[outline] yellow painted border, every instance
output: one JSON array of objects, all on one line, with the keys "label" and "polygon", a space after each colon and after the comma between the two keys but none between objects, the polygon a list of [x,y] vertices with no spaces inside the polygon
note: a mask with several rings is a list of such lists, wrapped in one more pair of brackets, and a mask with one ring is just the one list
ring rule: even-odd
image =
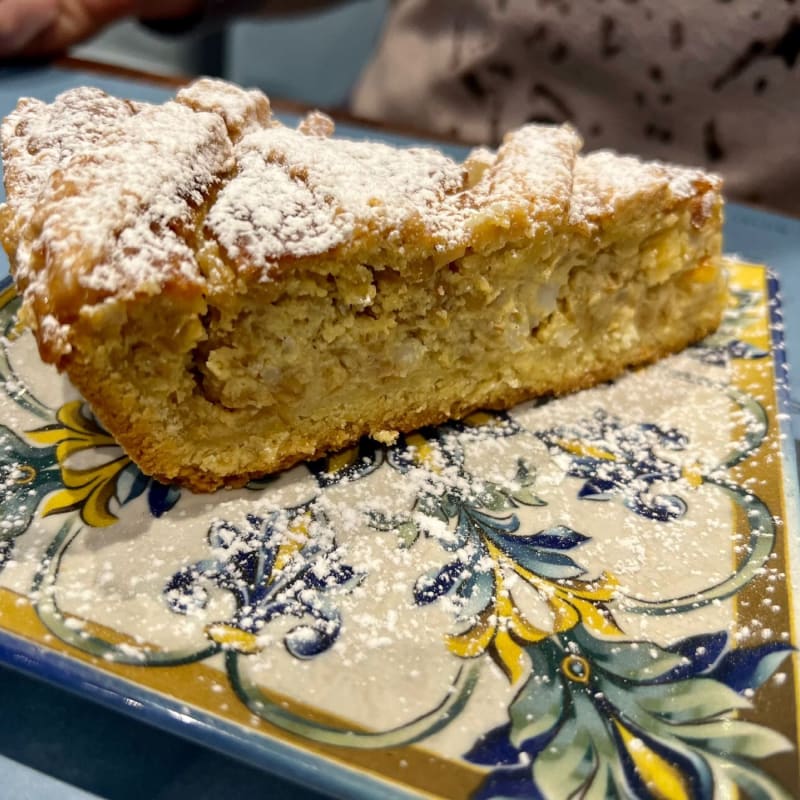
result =
[{"label": "yellow painted border", "polygon": [[[364,772],[431,797],[456,797],[469,794],[479,786],[486,773],[466,762],[450,761],[421,747],[409,747],[361,751],[315,743],[277,728],[253,715],[234,693],[223,672],[200,662],[168,667],[154,667],[119,664],[92,656],[63,642],[46,630],[27,597],[0,587],[0,627],[8,632],[132,684],[131,697],[135,698],[135,687],[139,686],[155,692],[175,702],[189,706],[243,727],[243,735],[257,735],[287,743],[344,767]],[[324,724],[350,727],[350,722],[299,703],[293,698],[275,693],[268,693],[270,697],[292,711]],[[85,626],[88,633],[100,635],[110,642],[135,644],[133,640],[109,628],[91,623]]]},{"label": "yellow painted border", "polygon": [[[738,627],[750,626],[764,614],[757,614],[765,597],[772,597],[782,610],[771,617],[774,631],[789,631],[792,644],[798,645],[798,636],[794,589],[791,578],[792,566],[788,535],[800,536],[800,530],[790,530],[788,526],[796,521],[788,517],[783,458],[792,456],[783,445],[777,413],[780,407],[774,353],[770,357],[756,360],[734,359],[731,364],[731,379],[734,386],[744,392],[758,395],[768,417],[768,433],[759,450],[731,470],[731,477],[736,483],[750,487],[769,508],[778,525],[776,559],[769,564],[785,575],[772,595],[767,594],[768,576],[763,576],[742,589],[734,598]],[[795,652],[790,663],[791,676],[781,686],[769,681],[758,690],[758,702],[752,710],[742,714],[743,718],[781,732],[797,746],[800,736],[800,717],[797,700],[800,695],[800,662]],[[750,325],[740,331],[740,338],[758,348],[772,352],[770,328],[768,274],[765,266],[737,263],[731,269],[731,283],[738,288],[760,293],[759,313]],[[791,797],[800,797],[800,774],[798,770],[798,755],[796,751],[759,761],[759,766],[777,778]],[[760,637],[742,644],[761,644],[767,641]]]}]

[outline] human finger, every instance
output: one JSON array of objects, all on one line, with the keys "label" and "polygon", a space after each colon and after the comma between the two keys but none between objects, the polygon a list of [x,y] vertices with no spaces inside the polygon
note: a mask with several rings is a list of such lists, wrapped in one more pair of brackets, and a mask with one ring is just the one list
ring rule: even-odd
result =
[{"label": "human finger", "polygon": [[59,11],[59,0],[0,0],[0,58],[12,56],[23,50],[28,44],[56,21]]}]

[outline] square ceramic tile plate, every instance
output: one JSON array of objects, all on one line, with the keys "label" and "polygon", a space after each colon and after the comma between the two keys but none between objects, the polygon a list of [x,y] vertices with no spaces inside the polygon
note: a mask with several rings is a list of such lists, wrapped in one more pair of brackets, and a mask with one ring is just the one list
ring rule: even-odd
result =
[{"label": "square ceramic tile plate", "polygon": [[798,797],[796,636],[793,580],[798,530],[793,514],[794,466],[783,456],[783,384],[785,376],[775,282],[763,268],[732,263],[731,310],[718,333],[684,353],[595,389],[549,402],[536,402],[405,436],[389,447],[372,442],[237,490],[202,497],[151,481],[123,454],[71,387],[40,362],[31,336],[14,332],[15,295],[9,285],[2,296],[0,475],[3,513],[0,522],[0,659],[254,763],[342,796],[541,797],[730,797],[739,789],[753,798]]}]

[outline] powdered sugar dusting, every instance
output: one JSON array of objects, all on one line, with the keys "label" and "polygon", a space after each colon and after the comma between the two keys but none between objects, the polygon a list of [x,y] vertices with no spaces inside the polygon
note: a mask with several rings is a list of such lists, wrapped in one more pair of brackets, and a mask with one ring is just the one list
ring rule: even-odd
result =
[{"label": "powdered sugar dusting", "polygon": [[485,212],[490,208],[502,215],[522,211],[533,219],[561,222],[570,204],[575,164],[582,140],[570,126],[528,125],[507,135],[493,162],[487,161],[487,151],[479,149],[475,152],[476,160],[485,164],[485,170],[475,186],[476,206]]},{"label": "powdered sugar dusting", "polygon": [[[235,260],[245,256],[255,263],[261,265],[275,261],[289,252],[298,255],[324,252],[347,238],[353,231],[353,216],[337,212],[336,208],[323,197],[318,200],[312,189],[299,179],[294,179],[279,165],[268,163],[257,149],[245,150],[239,154],[239,173],[221,192],[207,218],[207,225],[231,258]],[[270,198],[268,203],[261,202],[265,194]]]},{"label": "powdered sugar dusting", "polygon": [[410,234],[409,226],[423,227],[436,243],[455,248],[464,239],[463,222],[447,203],[463,186],[463,167],[434,150],[419,148],[404,150],[377,143],[329,139],[284,128],[271,128],[245,136],[238,149],[239,174],[223,189],[207,220],[211,231],[234,258],[243,248],[248,258],[262,265],[281,258],[317,255],[345,244],[371,230],[383,236]]},{"label": "powdered sugar dusting", "polygon": [[2,128],[4,166],[6,183],[13,189],[13,206],[22,217],[29,217],[40,193],[53,171],[74,155],[119,137],[122,120],[134,113],[134,106],[93,88],[78,88],[61,95],[50,106],[31,98],[22,99],[15,111],[4,120]]},{"label": "powdered sugar dusting", "polygon": [[271,110],[268,98],[258,90],[243,90],[232,84],[223,81],[206,78],[202,78],[178,92],[176,101],[196,111],[205,111],[221,116],[231,139],[236,140],[248,131],[271,124]]},{"label": "powdered sugar dusting", "polygon": [[65,324],[61,324],[53,315],[49,314],[41,318],[39,322],[39,333],[43,341],[52,349],[57,352],[67,354],[72,350],[69,340],[69,326]]},{"label": "powdered sugar dusting", "polygon": [[[127,287],[139,291],[151,282],[159,286],[165,267],[178,268],[188,279],[200,279],[190,250],[171,229],[177,223],[191,224],[192,210],[202,203],[208,190],[232,164],[232,156],[219,117],[209,114],[197,114],[175,103],[148,108],[124,120],[120,140],[93,153],[81,152],[65,160],[62,180],[55,175],[45,187],[33,220],[41,226],[38,241],[61,269],[69,271],[89,263],[90,269],[77,277],[82,286],[115,292]],[[112,270],[116,278],[109,282]],[[104,275],[98,282],[95,274]]]},{"label": "powdered sugar dusting", "polygon": [[313,256],[344,246],[379,247],[387,239],[412,249],[421,246],[435,252],[459,251],[476,245],[476,230],[488,220],[507,230],[518,216],[523,220],[523,234],[540,224],[560,225],[569,202],[574,160],[580,141],[572,129],[529,126],[509,135],[496,156],[482,150],[475,156],[482,161],[480,174],[429,148],[397,149],[380,143],[330,139],[317,135],[303,135],[302,131],[316,132],[305,125],[300,132],[277,126],[246,135],[237,149],[238,173],[223,190],[208,218],[209,229],[233,259],[245,257],[263,266],[285,257]]},{"label": "powdered sugar dusting", "polygon": [[259,268],[265,280],[280,260],[349,252],[380,261],[388,245],[407,258],[454,258],[469,249],[485,252],[531,236],[572,227],[591,231],[595,221],[637,198],[661,192],[684,199],[699,194],[695,184],[703,174],[603,153],[579,157],[580,139],[570,127],[526,126],[508,135],[497,153],[479,149],[463,165],[430,148],[401,149],[378,143],[328,138],[332,125],[320,116],[310,117],[295,131],[272,121],[267,97],[223,82],[204,79],[179,92],[176,100],[160,106],[125,102],[88,88],[65,93],[51,105],[24,99],[2,127],[10,216],[2,235],[12,253],[15,274],[38,318],[50,313],[62,323],[108,296],[157,293],[173,280],[203,288],[204,281],[195,259],[194,228],[205,213],[204,235],[217,240],[224,254],[236,264]]},{"label": "powdered sugar dusting", "polygon": [[90,301],[98,295],[158,292],[167,280],[176,278],[200,284],[202,280],[192,250],[180,235],[181,226],[191,227],[193,211],[203,203],[210,189],[233,165],[232,148],[221,118],[216,114],[197,112],[175,102],[159,106],[142,105],[136,108],[94,90],[79,89],[64,94],[51,106],[25,100],[4,126],[5,156],[8,166],[9,203],[17,215],[19,243],[14,259],[16,278],[26,290],[26,298],[38,297],[57,318],[77,298]]},{"label": "powdered sugar dusting", "polygon": [[570,214],[570,223],[578,225],[593,224],[618,212],[621,207],[634,201],[651,200],[661,194],[674,201],[686,200],[695,196],[705,187],[717,193],[722,183],[719,178],[699,170],[654,162],[643,162],[633,157],[619,155],[612,151],[603,150],[591,153],[579,159],[576,165]]}]

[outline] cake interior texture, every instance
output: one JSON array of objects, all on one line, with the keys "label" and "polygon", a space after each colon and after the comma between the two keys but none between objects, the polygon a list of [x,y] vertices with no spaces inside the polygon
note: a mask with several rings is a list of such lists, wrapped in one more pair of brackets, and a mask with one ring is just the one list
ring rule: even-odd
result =
[{"label": "cake interior texture", "polygon": [[[8,205],[0,211],[0,232],[24,299],[22,317],[36,333],[42,356],[67,372],[104,424],[146,473],[202,491],[233,485],[352,444],[362,436],[387,437],[484,409],[501,409],[530,398],[582,389],[681,348],[711,332],[718,325],[727,296],[720,252],[722,207],[718,179],[698,171],[647,163],[606,152],[580,155],[580,140],[571,129],[530,126],[510,135],[497,152],[477,150],[462,165],[428,149],[405,150],[332,138],[328,119],[314,113],[294,131],[274,123],[264,95],[202,80],[162,107],[138,106],[96,94],[63,97],[53,106],[24,103],[3,127]],[[191,153],[172,150],[157,138],[163,113],[172,114],[195,135]],[[154,159],[155,179],[125,184],[126,147]],[[75,225],[101,203],[112,210],[107,219],[82,231]],[[180,199],[163,206],[164,190]]]}]

